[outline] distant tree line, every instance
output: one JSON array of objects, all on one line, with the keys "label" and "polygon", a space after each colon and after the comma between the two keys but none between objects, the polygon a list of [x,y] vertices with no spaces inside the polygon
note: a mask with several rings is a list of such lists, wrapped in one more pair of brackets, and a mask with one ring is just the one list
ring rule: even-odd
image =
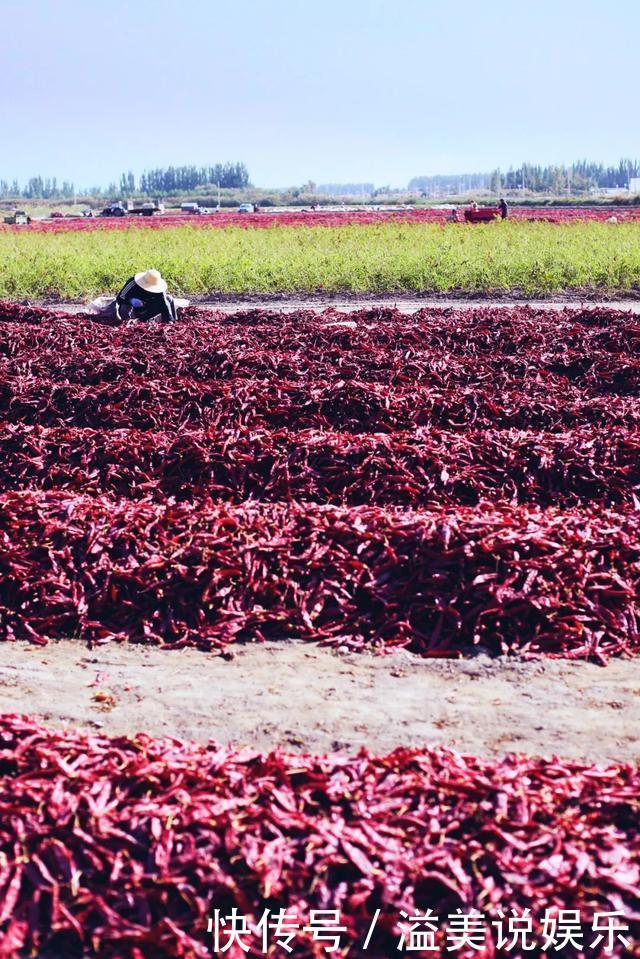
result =
[{"label": "distant tree line", "polygon": [[628,187],[629,179],[640,176],[640,160],[621,159],[616,166],[609,166],[585,160],[575,162],[571,166],[523,164],[516,169],[511,168],[504,174],[499,168],[490,173],[425,176],[415,177],[408,183],[408,189],[432,195],[461,193],[476,189],[489,189],[494,193],[506,190],[524,189],[534,192],[555,194],[588,192],[593,189],[624,189]]},{"label": "distant tree line", "polygon": [[640,164],[638,160],[621,159],[616,166],[608,166],[584,160],[575,163],[568,167],[563,165],[551,165],[545,166],[524,164],[516,170],[512,169],[503,175],[500,170],[494,171],[491,178],[491,187],[514,189],[523,188],[534,192],[549,193],[571,193],[586,192],[593,189],[627,189],[630,178],[639,176]]},{"label": "distant tree line", "polygon": [[[138,181],[131,171],[122,174],[118,183],[111,182],[106,189],[95,186],[82,191],[83,195],[95,195],[124,196],[140,193],[160,195],[193,190],[199,187],[242,188],[250,186],[249,172],[242,162],[227,163],[205,167],[187,166],[160,168],[143,172]],[[72,198],[76,192],[74,184],[66,181],[59,184],[56,178],[45,178],[39,176],[30,178],[24,187],[15,179],[11,182],[0,179],[0,197],[23,197],[30,200],[41,199]]]},{"label": "distant tree line", "polygon": [[[187,166],[160,168],[144,172],[140,178],[139,191],[148,194],[165,194],[193,190],[199,187],[208,187],[218,185],[222,188],[247,188],[250,184],[249,174],[244,162],[217,164],[207,167]],[[132,175],[128,173],[125,184],[126,192],[135,192],[135,180],[132,188],[130,179]],[[121,185],[126,180],[123,174]]]},{"label": "distant tree line", "polygon": [[[614,167],[581,159],[570,166],[523,164],[516,169],[510,168],[506,173],[497,168],[491,172],[446,175],[418,176],[411,179],[408,185],[410,191],[432,196],[453,194],[485,189],[497,194],[502,190],[524,189],[535,193],[572,194],[587,192],[593,189],[626,189],[631,178],[640,177],[640,160],[621,159]],[[248,170],[243,162],[228,162],[207,166],[188,165],[147,170],[137,180],[133,172],[122,173],[118,182],[111,182],[106,189],[98,185],[77,192],[74,183],[41,176],[31,177],[23,187],[17,180],[0,180],[0,198],[21,197],[31,200],[46,199],[71,199],[79,192],[84,196],[130,196],[137,193],[161,196],[205,188],[244,189],[251,186]],[[392,191],[378,189],[370,182],[316,184],[310,181],[294,193],[307,192],[333,196],[369,196]]]},{"label": "distant tree line", "polygon": [[11,182],[0,179],[0,197],[19,196],[29,199],[73,198],[75,190],[72,182],[64,181],[59,185],[56,177],[46,179],[38,176],[31,178],[22,189],[16,179]]}]

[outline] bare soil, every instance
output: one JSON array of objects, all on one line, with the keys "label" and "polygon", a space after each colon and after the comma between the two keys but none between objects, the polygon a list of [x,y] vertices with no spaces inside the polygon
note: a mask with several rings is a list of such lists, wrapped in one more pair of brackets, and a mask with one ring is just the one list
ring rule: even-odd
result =
[{"label": "bare soil", "polygon": [[[508,294],[457,295],[454,290],[443,294],[369,294],[347,293],[330,295],[324,294],[249,294],[241,296],[234,294],[225,294],[189,297],[191,305],[229,313],[260,309],[286,313],[308,310],[321,310],[332,309],[343,312],[370,309],[395,308],[404,313],[411,313],[426,308],[455,309],[476,308],[480,306],[489,306],[493,308],[512,308],[517,305],[540,309],[588,308],[601,304],[611,309],[640,313],[640,292],[628,291],[619,299],[604,298],[576,290],[543,298],[531,299],[524,295]],[[42,306],[72,313],[83,312],[87,307],[87,302],[66,302],[58,300],[33,301],[32,305]]]},{"label": "bare soil", "polygon": [[640,309],[640,289],[633,288],[617,293],[611,291],[577,287],[532,298],[530,293],[518,288],[473,291],[463,288],[454,288],[444,291],[395,291],[374,293],[370,292],[345,291],[329,293],[325,291],[297,294],[277,292],[245,294],[241,296],[235,293],[221,293],[190,297],[195,306],[211,302],[234,303],[241,301],[252,303],[287,304],[293,300],[304,302],[309,308],[328,308],[341,304],[350,309],[399,303],[417,304],[411,309],[420,309],[427,305],[449,306],[480,305],[497,305],[508,306],[529,304],[541,306],[558,305],[605,304],[609,306],[625,303]]},{"label": "bare soil", "polygon": [[236,647],[232,661],[191,649],[165,650],[129,645],[108,645],[92,650],[71,639],[37,647],[22,643],[0,643],[0,712],[25,712],[50,725],[118,735],[143,731],[155,735],[246,745],[264,750],[279,746],[289,751],[351,753],[364,746],[379,754],[401,746],[440,744],[474,755],[496,757],[512,752],[594,761],[636,761],[640,759],[640,661],[613,661],[605,668],[586,663],[557,660],[492,660],[484,656],[464,661],[428,661],[402,651],[384,656],[344,653],[300,642],[272,643]]}]

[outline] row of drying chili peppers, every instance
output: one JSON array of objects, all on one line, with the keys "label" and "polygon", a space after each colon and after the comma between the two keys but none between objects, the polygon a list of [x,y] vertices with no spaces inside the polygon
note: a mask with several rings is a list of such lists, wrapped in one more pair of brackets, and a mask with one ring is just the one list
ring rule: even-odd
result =
[{"label": "row of drying chili peppers", "polygon": [[[154,230],[179,227],[206,229],[225,227],[259,228],[288,227],[340,227],[348,225],[368,225],[382,223],[448,223],[451,215],[451,208],[419,207],[400,209],[358,209],[354,210],[296,209],[275,212],[264,206],[259,213],[241,214],[234,210],[216,211],[207,215],[164,214],[148,217],[136,215],[124,217],[57,217],[53,219],[32,221],[28,226],[0,225],[0,230],[43,233],[56,232],[88,232],[142,228]],[[626,206],[586,206],[569,208],[541,206],[521,207],[512,205],[509,218],[524,221],[541,221],[560,224],[584,221],[605,221],[615,216],[617,222],[635,222],[640,216],[638,207]],[[464,223],[463,207],[458,212],[458,222]]]},{"label": "row of drying chili peppers", "polygon": [[593,509],[556,510],[501,505],[413,511],[396,508],[268,504],[161,503],[64,494],[26,492],[0,495],[0,639],[27,638],[40,643],[51,637],[76,637],[96,642],[118,640],[219,649],[236,640],[303,638],[354,648],[391,649],[404,646],[426,657],[453,657],[480,647],[492,653],[518,652],[604,661],[608,655],[637,653],[640,600],[640,514]]},{"label": "row of drying chili peppers", "polygon": [[115,351],[94,355],[89,346],[83,353],[72,344],[49,344],[49,352],[34,345],[28,353],[20,344],[11,344],[13,356],[0,358],[0,377],[15,382],[43,379],[64,384],[96,386],[142,376],[151,383],[168,378],[193,381],[264,382],[278,381],[298,385],[321,382],[341,384],[348,381],[400,388],[426,387],[434,389],[482,387],[489,379],[496,390],[544,384],[547,389],[565,389],[568,385],[577,386],[588,396],[606,393],[636,396],[640,390],[640,356],[604,351],[547,351],[543,356],[524,351],[512,357],[499,352],[466,357],[454,351],[436,350],[363,349],[362,356],[353,350],[299,345],[298,351],[271,350],[263,346],[254,350],[237,345],[231,350],[220,335],[217,342],[225,348],[217,348],[215,341],[189,355],[184,350],[180,356],[167,349],[142,357],[139,352]]},{"label": "row of drying chili peppers", "polygon": [[419,429],[410,433],[357,435],[342,432],[245,429],[234,431],[198,430],[174,432],[119,429],[101,430],[4,424],[0,429],[0,491],[35,489],[111,494],[127,498],[175,496],[183,500],[201,496],[239,503],[249,498],[264,501],[310,501],[335,504],[420,506],[446,504],[473,505],[484,499],[543,505],[599,504],[635,506],[640,499],[640,433],[621,429],[584,428],[562,433],[498,430],[462,433]]},{"label": "row of drying chili peppers", "polygon": [[[640,327],[633,316],[598,309],[558,314],[525,309],[509,311],[423,311],[410,319],[388,310],[363,311],[343,325],[330,312],[316,317],[306,312],[287,319],[258,311],[226,317],[213,313],[194,314],[189,323],[165,326],[136,324],[115,332],[85,318],[56,318],[42,310],[42,323],[0,323],[0,412],[9,422],[103,428],[264,427],[322,428],[361,432],[413,429],[417,426],[448,429],[499,428],[558,430],[588,423],[637,427]],[[22,315],[27,308],[4,305],[4,315]]]},{"label": "row of drying chili peppers", "polygon": [[[450,751],[399,749],[387,756],[315,757],[243,752],[211,744],[205,747],[140,735],[114,739],[50,731],[23,717],[3,716],[0,729],[0,958],[9,959],[47,949],[59,956],[97,955],[102,959],[204,959],[212,954],[211,917],[238,913],[253,931],[266,910],[305,920],[313,909],[337,911],[344,929],[339,956],[380,958],[398,954],[402,918],[431,911],[440,916],[475,909],[488,915],[531,912],[537,928],[542,913],[579,915],[586,945],[593,914],[616,913],[630,945],[617,941],[607,954],[604,943],[584,953],[589,956],[640,957],[640,821],[639,817],[640,771],[631,765],[589,766],[575,762],[509,757],[497,762],[466,758]],[[484,948],[445,952],[439,931],[440,951],[414,954],[515,959],[544,954],[500,945],[490,930]],[[308,959],[328,954],[302,929],[292,942],[293,956]],[[263,955],[255,946],[247,954],[235,943],[227,956]],[[374,931],[366,950],[362,946],[370,929]],[[571,945],[559,955],[578,955]]]},{"label": "row of drying chili peppers", "polygon": [[137,428],[142,430],[212,428],[228,430],[247,428],[327,429],[355,433],[411,431],[419,427],[459,431],[497,429],[564,431],[588,425],[637,429],[640,425],[640,406],[635,396],[590,395],[574,384],[536,379],[506,388],[495,387],[488,376],[483,383],[465,387],[437,388],[417,384],[399,387],[348,380],[289,383],[276,377],[270,380],[203,381],[177,377],[153,381],[139,375],[128,375],[110,383],[86,386],[30,376],[0,379],[0,420],[28,425],[89,427],[96,429]]},{"label": "row of drying chili peppers", "polygon": [[503,308],[480,306],[458,309],[431,306],[408,314],[384,306],[341,313],[333,309],[321,311],[300,309],[288,314],[261,308],[226,314],[207,308],[190,308],[181,312],[181,321],[167,325],[125,322],[113,328],[97,315],[65,313],[0,301],[0,356],[20,355],[35,360],[43,356],[53,360],[123,359],[129,365],[142,362],[147,370],[179,371],[181,363],[194,364],[209,357],[219,345],[234,363],[262,353],[289,354],[303,362],[308,356],[338,358],[345,352],[364,363],[370,356],[383,363],[391,356],[403,358],[408,349],[410,357],[435,351],[464,357],[503,354],[510,356],[562,357],[567,353],[582,353],[586,359],[600,352],[640,354],[640,320],[638,315],[605,307],[547,309],[518,306]]}]

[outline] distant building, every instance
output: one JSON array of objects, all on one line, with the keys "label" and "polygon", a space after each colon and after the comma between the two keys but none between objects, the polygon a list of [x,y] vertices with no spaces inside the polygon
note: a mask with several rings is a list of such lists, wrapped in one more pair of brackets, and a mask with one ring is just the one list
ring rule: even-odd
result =
[{"label": "distant building", "polygon": [[632,177],[629,181],[629,191],[633,193],[640,193],[640,177]]}]

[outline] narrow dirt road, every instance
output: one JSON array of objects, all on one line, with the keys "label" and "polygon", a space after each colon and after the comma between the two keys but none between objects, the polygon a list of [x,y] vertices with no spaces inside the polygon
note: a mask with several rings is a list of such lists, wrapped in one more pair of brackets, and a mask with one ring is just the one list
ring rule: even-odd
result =
[{"label": "narrow dirt road", "polygon": [[[455,309],[468,309],[486,307],[501,309],[528,306],[534,309],[562,310],[566,308],[581,309],[603,305],[611,309],[640,313],[640,299],[598,300],[572,297],[543,300],[533,300],[510,298],[443,298],[395,296],[386,294],[378,297],[364,295],[307,297],[301,295],[264,297],[258,296],[230,298],[226,295],[219,298],[193,298],[190,303],[194,306],[231,313],[257,309],[288,313],[304,310],[320,310],[333,309],[340,312],[352,312],[358,310],[394,308],[405,314],[426,308]],[[40,302],[35,305],[45,306],[64,312],[81,312],[87,309],[87,303]]]},{"label": "narrow dirt road", "polygon": [[337,653],[308,643],[292,642],[236,647],[232,662],[191,649],[168,651],[146,647],[109,645],[92,650],[77,641],[61,641],[40,648],[21,643],[0,643],[0,712],[25,712],[50,724],[115,734],[133,734],[141,729],[151,734],[238,743],[264,749],[281,746],[289,751],[352,752],[364,745],[379,754],[400,745],[440,744],[480,756],[499,756],[512,751],[596,761],[640,759],[640,661],[613,661],[605,668],[579,662],[491,660],[485,657],[463,661],[428,661],[404,652],[388,656]]}]

